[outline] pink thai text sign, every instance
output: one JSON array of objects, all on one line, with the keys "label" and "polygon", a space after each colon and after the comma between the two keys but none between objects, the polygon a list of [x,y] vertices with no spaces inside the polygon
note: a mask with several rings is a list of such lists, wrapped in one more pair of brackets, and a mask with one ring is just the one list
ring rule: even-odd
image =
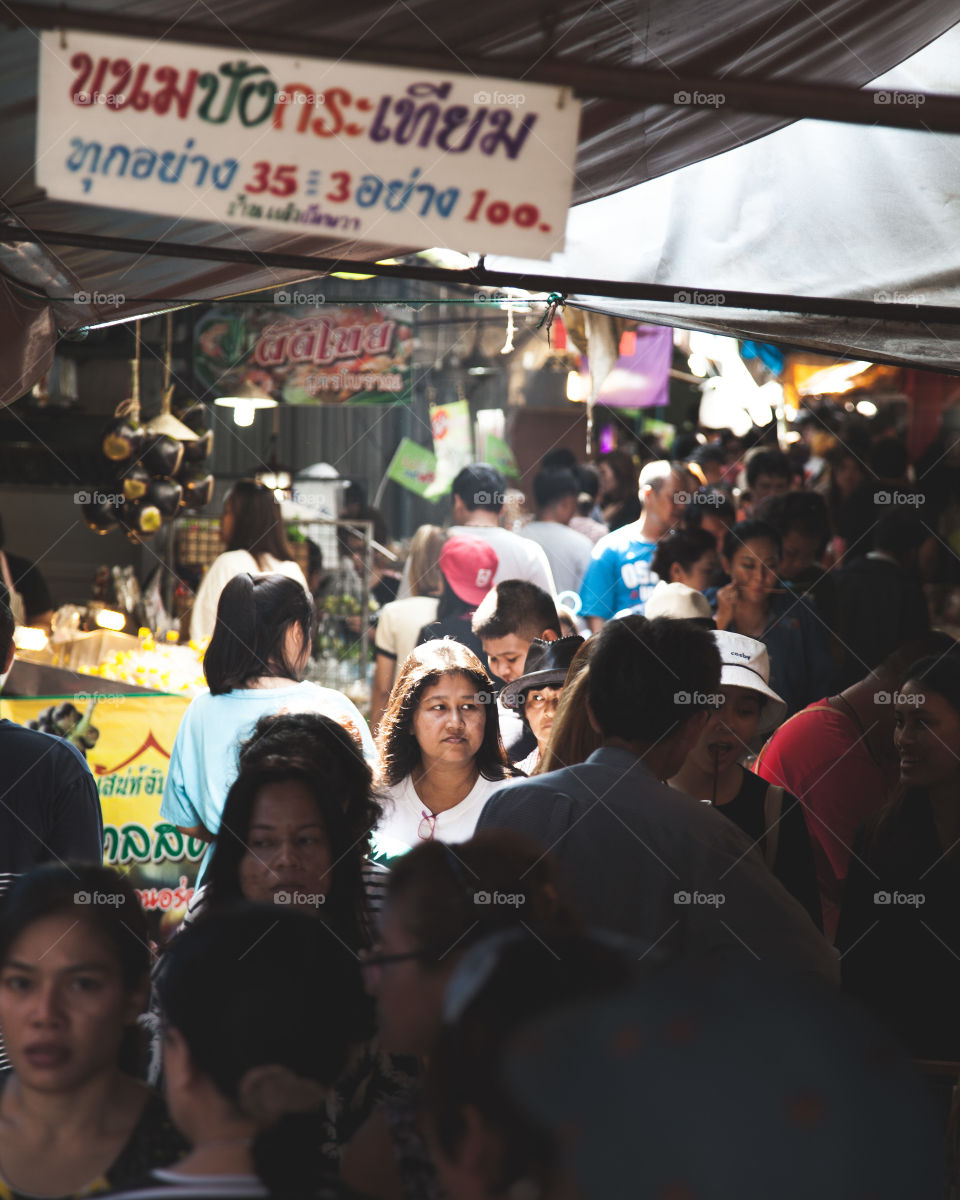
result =
[{"label": "pink thai text sign", "polygon": [[72,31],[41,36],[36,180],[52,198],[198,221],[320,235],[339,244],[358,242],[544,258],[562,249],[577,146],[580,106],[568,89],[457,74],[341,62]]}]

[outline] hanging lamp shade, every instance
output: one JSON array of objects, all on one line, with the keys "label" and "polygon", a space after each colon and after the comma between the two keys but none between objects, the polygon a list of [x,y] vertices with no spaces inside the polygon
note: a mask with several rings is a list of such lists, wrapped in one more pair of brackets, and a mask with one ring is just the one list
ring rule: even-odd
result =
[{"label": "hanging lamp shade", "polygon": [[251,426],[257,409],[276,408],[278,402],[260,389],[251,380],[244,380],[233,395],[218,397],[214,401],[217,406],[234,408],[234,421],[238,426]]},{"label": "hanging lamp shade", "polygon": [[147,434],[157,436],[162,435],[181,442],[195,442],[199,434],[172,414],[172,402],[175,386],[173,379],[173,330],[172,313],[166,313],[165,331],[164,377],[161,395],[161,405],[160,412],[144,425]]},{"label": "hanging lamp shade", "polygon": [[181,421],[170,412],[162,412],[146,423],[144,427],[147,434],[156,435],[164,435],[180,441],[193,441],[197,439],[198,434]]}]

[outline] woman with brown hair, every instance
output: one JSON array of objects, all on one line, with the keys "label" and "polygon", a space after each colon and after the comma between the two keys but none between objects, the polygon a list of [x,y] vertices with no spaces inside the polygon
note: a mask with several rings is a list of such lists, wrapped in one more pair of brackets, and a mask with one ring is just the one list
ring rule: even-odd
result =
[{"label": "woman with brown hair", "polygon": [[209,568],[197,592],[190,618],[190,638],[197,642],[213,634],[220,595],[229,580],[242,573],[279,573],[296,580],[308,591],[307,582],[300,567],[293,559],[293,554],[286,537],[280,505],[272,490],[252,480],[239,480],[225,497],[219,537],[226,547]]},{"label": "woman with brown hair", "polygon": [[436,620],[439,599],[444,587],[439,561],[445,538],[444,531],[436,526],[423,524],[412,537],[408,556],[410,596],[385,604],[378,615],[375,638],[375,662],[371,701],[371,728],[375,730],[386,708],[398,668],[415,646],[421,629]]},{"label": "woman with brown hair", "polygon": [[375,852],[379,858],[391,858],[426,840],[463,841],[471,837],[486,800],[504,781],[518,773],[510,766],[501,740],[494,685],[476,655],[460,643],[445,638],[420,644],[404,661],[381,723],[378,737],[385,813],[375,837]]}]

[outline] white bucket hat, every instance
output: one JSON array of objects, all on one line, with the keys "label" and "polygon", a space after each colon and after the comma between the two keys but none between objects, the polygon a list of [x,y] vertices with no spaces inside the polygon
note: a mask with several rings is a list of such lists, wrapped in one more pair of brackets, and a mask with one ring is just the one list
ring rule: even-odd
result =
[{"label": "white bucket hat", "polygon": [[739,687],[757,692],[767,699],[762,709],[757,730],[758,735],[769,733],[783,721],[787,711],[787,703],[769,686],[770,668],[768,651],[763,643],[747,636],[729,631],[713,630],[712,634],[721,656],[721,687]]},{"label": "white bucket hat", "polygon": [[712,621],[713,616],[709,602],[703,594],[680,582],[660,580],[649,596],[644,606],[643,613],[649,619],[660,617]]}]

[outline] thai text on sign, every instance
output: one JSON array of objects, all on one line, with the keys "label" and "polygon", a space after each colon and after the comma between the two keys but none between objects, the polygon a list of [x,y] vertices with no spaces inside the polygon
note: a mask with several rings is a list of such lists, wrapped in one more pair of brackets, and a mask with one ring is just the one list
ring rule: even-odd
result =
[{"label": "thai text on sign", "polygon": [[[101,736],[86,757],[99,791],[104,825],[104,862],[119,869],[137,891],[144,908],[182,913],[191,897],[200,861],[206,850],[206,842],[186,835],[160,817],[160,806],[171,751],[179,724],[188,702],[185,697],[158,694],[154,696],[113,696],[95,709],[94,720]],[[38,716],[54,697],[0,699],[0,716],[21,724]],[[75,695],[56,698],[75,702]]]},{"label": "thai text on sign", "polygon": [[572,187],[580,108],[567,89],[456,75],[94,34],[53,32],[42,35],[36,179],[51,197],[203,221],[310,231],[341,240],[545,257],[561,248]]},{"label": "thai text on sign", "polygon": [[323,295],[292,292],[276,292],[274,305],[219,306],[209,309],[196,320],[194,364],[197,376],[206,387],[231,390],[248,382],[287,404],[375,404],[407,402],[410,394],[412,338],[409,317],[398,310],[373,306],[339,306],[325,303]]}]

